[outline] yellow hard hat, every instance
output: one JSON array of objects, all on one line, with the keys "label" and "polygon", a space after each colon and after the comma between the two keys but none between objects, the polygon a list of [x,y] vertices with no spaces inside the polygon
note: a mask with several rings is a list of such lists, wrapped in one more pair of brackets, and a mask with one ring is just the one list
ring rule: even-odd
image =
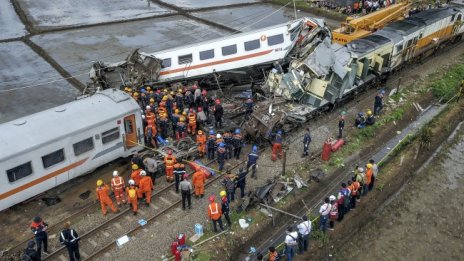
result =
[{"label": "yellow hard hat", "polygon": [[175,114],[177,114],[181,111],[179,109],[175,109]]},{"label": "yellow hard hat", "polygon": [[148,85],[146,88],[147,91],[150,91],[151,89],[150,85],[149,87]]},{"label": "yellow hard hat", "polygon": [[170,93],[170,95],[174,95],[175,94],[172,90]]},{"label": "yellow hard hat", "polygon": [[135,170],[139,169],[139,166],[137,164],[133,164],[132,167],[133,170]]},{"label": "yellow hard hat", "polygon": [[367,114],[368,116],[372,115],[372,111],[369,109],[368,111],[367,109]]},{"label": "yellow hard hat", "polygon": [[154,98],[150,98],[150,100],[148,100],[152,103],[155,102]]},{"label": "yellow hard hat", "polygon": [[166,96],[163,96],[162,100],[165,101],[169,100],[167,99],[169,98],[165,95]]},{"label": "yellow hard hat", "polygon": [[124,91],[128,92],[128,89],[130,88],[126,87],[125,86]]},{"label": "yellow hard hat", "polygon": [[164,89],[163,92],[166,93],[169,91],[166,89]]},{"label": "yellow hard hat", "polygon": [[127,88],[128,92],[132,92],[132,88],[128,88],[128,90]]},{"label": "yellow hard hat", "polygon": [[369,169],[370,169],[374,166],[370,163],[369,163],[365,166]]},{"label": "yellow hard hat", "polygon": [[98,180],[96,184],[98,185],[96,186],[102,186],[103,184],[103,180],[99,179],[101,180]]},{"label": "yellow hard hat", "polygon": [[183,116],[180,117],[180,122],[185,122],[185,117]]},{"label": "yellow hard hat", "polygon": [[182,93],[183,90],[180,88],[178,90],[179,93]]},{"label": "yellow hard hat", "polygon": [[140,96],[139,95],[139,93],[138,92],[134,92],[133,96],[136,97]]},{"label": "yellow hard hat", "polygon": [[224,190],[220,192],[220,196],[223,197],[227,195],[226,190],[225,192]]},{"label": "yellow hard hat", "polygon": [[182,115],[186,116],[187,114],[184,110],[182,114]]}]

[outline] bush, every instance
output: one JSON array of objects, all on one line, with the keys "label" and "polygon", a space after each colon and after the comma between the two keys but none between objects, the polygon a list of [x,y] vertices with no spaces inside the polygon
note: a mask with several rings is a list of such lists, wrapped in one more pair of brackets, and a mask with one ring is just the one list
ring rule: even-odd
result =
[{"label": "bush", "polygon": [[448,69],[441,78],[435,80],[430,83],[430,87],[433,95],[437,98],[443,98],[444,102],[450,99],[458,92],[461,81],[464,77],[464,64],[458,64]]}]

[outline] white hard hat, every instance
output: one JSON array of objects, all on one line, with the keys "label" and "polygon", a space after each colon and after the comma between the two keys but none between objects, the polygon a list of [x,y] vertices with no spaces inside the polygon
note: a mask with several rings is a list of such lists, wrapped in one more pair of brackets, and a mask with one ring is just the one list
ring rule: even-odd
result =
[{"label": "white hard hat", "polygon": [[129,185],[135,185],[135,181],[131,179],[128,181]]},{"label": "white hard hat", "polygon": [[332,194],[329,198],[330,201],[332,201],[336,200],[336,197],[333,195]]},{"label": "white hard hat", "polygon": [[152,108],[148,105],[147,104],[146,109],[150,109]]},{"label": "white hard hat", "polygon": [[221,134],[217,134],[216,137],[218,139],[222,137]]},{"label": "white hard hat", "polygon": [[364,172],[364,169],[362,167],[358,167],[358,172]]},{"label": "white hard hat", "polygon": [[142,119],[145,119],[145,115],[142,115]]},{"label": "white hard hat", "polygon": [[113,175],[114,177],[118,176],[118,172],[116,169],[114,172],[113,170]]},{"label": "white hard hat", "polygon": [[145,176],[146,174],[146,172],[145,171],[141,171],[140,174],[141,176]]}]

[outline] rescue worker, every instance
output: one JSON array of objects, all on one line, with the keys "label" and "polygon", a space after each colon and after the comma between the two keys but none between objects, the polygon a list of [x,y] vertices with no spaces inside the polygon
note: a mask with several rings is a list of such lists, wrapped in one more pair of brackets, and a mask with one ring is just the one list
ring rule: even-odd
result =
[{"label": "rescue worker", "polygon": [[251,167],[252,171],[251,177],[257,179],[256,173],[257,165],[257,161],[259,158],[258,151],[258,147],[255,145],[253,145],[252,150],[250,154],[248,154],[247,169],[247,173],[250,169]]},{"label": "rescue worker", "polygon": [[152,180],[150,176],[147,176],[146,171],[141,171],[141,173],[140,174],[142,178],[141,178],[138,191],[138,196],[139,198],[143,198],[144,195],[145,197],[145,201],[148,207],[151,202],[151,195],[152,191],[154,188]]},{"label": "rescue worker", "polygon": [[278,260],[279,256],[278,250],[277,252],[274,246],[270,246],[272,247],[269,247],[268,256],[268,261],[274,261]]},{"label": "rescue worker", "polygon": [[367,114],[366,112],[367,117],[366,121],[366,125],[374,125],[375,123],[375,117],[372,112],[371,110],[367,110]]},{"label": "rescue worker", "polygon": [[356,201],[359,202],[360,202],[360,197],[365,194],[364,190],[365,178],[364,170],[362,167],[358,167],[355,172],[355,178],[360,184],[360,186],[357,195]]},{"label": "rescue worker", "polygon": [[[240,168],[239,171],[238,176],[236,180],[236,188],[240,188],[240,197],[243,198],[244,198],[245,194],[246,181],[247,171],[242,168]],[[235,190],[234,193],[235,195]]]},{"label": "rescue worker", "polygon": [[282,147],[282,143],[283,139],[282,136],[282,132],[280,129],[275,136],[272,149],[272,161],[276,161],[278,155],[279,159],[283,156]]},{"label": "rescue worker", "polygon": [[211,220],[213,224],[214,232],[218,232],[217,229],[216,225],[218,222],[222,232],[224,229],[221,216],[222,216],[222,212],[221,208],[219,204],[215,202],[215,196],[213,195],[212,194],[209,198],[210,205],[209,203],[208,208],[208,216]]},{"label": "rescue worker", "polygon": [[192,185],[188,180],[188,174],[184,174],[183,176],[183,180],[180,183],[180,187],[182,198],[182,206],[183,210],[185,210],[185,206],[186,200],[188,203],[188,208],[191,209],[191,190],[193,189]]},{"label": "rescue worker", "polygon": [[177,93],[175,97],[175,99],[176,105],[178,110],[182,111],[183,109],[183,103],[184,97],[182,93],[184,91],[180,88],[179,88]]},{"label": "rescue worker", "polygon": [[226,154],[226,159],[232,159],[233,155],[233,147],[234,149],[233,142],[233,137],[231,133],[232,132],[226,131],[223,135],[223,139],[225,144]]},{"label": "rescue worker", "polygon": [[75,230],[70,228],[70,223],[69,221],[64,223],[63,229],[60,234],[60,239],[59,239],[61,244],[66,246],[69,255],[70,261],[79,261],[80,259],[79,247],[79,243],[78,243],[80,239],[76,231]]},{"label": "rescue worker", "polygon": [[152,107],[149,105],[146,106],[145,114],[145,118],[147,122],[147,123],[152,122],[152,123],[156,122],[156,117],[154,113],[152,111]]},{"label": "rescue worker", "polygon": [[137,215],[138,207],[138,189],[134,180],[131,179],[127,182],[129,183],[129,187],[126,188],[126,190],[128,201],[131,204],[133,215]]},{"label": "rescue worker", "polygon": [[125,182],[123,178],[124,177],[119,176],[118,171],[114,170],[116,171],[113,171],[113,177],[111,181],[111,188],[113,192],[118,206],[121,205],[121,201],[124,205],[126,202],[125,195]]},{"label": "rescue worker", "polygon": [[193,109],[194,108],[190,108],[188,116],[188,128],[187,132],[190,134],[195,135],[196,133],[197,124],[196,120],[197,116]]},{"label": "rescue worker", "polygon": [[303,144],[304,148],[302,157],[305,157],[309,155],[309,147],[312,140],[311,137],[310,129],[308,128],[306,128],[307,131],[304,136],[303,140]]},{"label": "rescue worker", "polygon": [[145,168],[142,157],[141,158],[140,154],[137,152],[136,151],[131,159],[131,164],[137,164],[139,168],[143,169]]},{"label": "rescue worker", "polygon": [[338,219],[338,205],[336,201],[336,197],[333,195],[332,194],[329,198],[331,207],[330,209],[329,216],[329,230],[334,230],[335,221]]},{"label": "rescue worker", "polygon": [[142,170],[137,164],[133,164],[132,167],[132,172],[130,178],[135,181],[137,186],[139,185],[139,182],[141,178],[140,173]]},{"label": "rescue worker", "polygon": [[352,199],[353,195],[354,186],[352,180],[348,180],[347,183],[347,188],[349,191],[349,199],[350,199],[347,205],[346,206],[346,212],[349,212],[351,209],[353,198]]},{"label": "rescue worker", "polygon": [[366,118],[363,112],[359,112],[356,119],[355,120],[355,126],[358,128],[364,128],[366,124]]},{"label": "rescue worker", "polygon": [[167,96],[166,105],[167,112],[169,120],[170,119],[172,119],[173,109],[174,97],[174,92],[171,91]]},{"label": "rescue worker", "polygon": [[205,174],[201,171],[199,170],[194,173],[192,177],[192,180],[195,192],[195,196],[198,198],[203,198],[204,194],[204,187],[206,182],[206,178]]},{"label": "rescue worker", "polygon": [[156,116],[153,112],[155,111],[156,106],[156,102],[155,98],[150,98],[149,101],[149,106],[151,107],[151,111],[155,117],[154,121],[155,120],[156,122]]},{"label": "rescue worker", "polygon": [[370,191],[372,190],[373,186],[372,179],[373,175],[373,171],[372,169],[373,165],[370,163],[369,162],[366,166],[366,171],[365,175],[366,177],[366,181],[367,181],[365,185],[365,195]]},{"label": "rescue worker", "polygon": [[347,207],[348,207],[350,200],[350,192],[347,188],[347,187],[346,183],[342,183],[341,186],[340,191],[339,189],[337,200],[339,217],[338,215],[338,221],[340,222],[343,220],[344,216],[348,211]]},{"label": "rescue worker", "polygon": [[374,105],[374,115],[378,115],[381,111],[383,108],[384,104],[383,99],[386,91],[382,90],[375,96]]},{"label": "rescue worker", "polygon": [[284,241],[285,245],[285,250],[286,260],[289,261],[293,261],[293,258],[296,254],[296,248],[298,244],[297,240],[298,236],[298,234],[295,230],[294,232],[293,229],[290,225],[287,229],[285,239]]},{"label": "rescue worker", "polygon": [[231,221],[229,215],[230,211],[229,202],[226,191],[222,191],[220,192],[221,202],[221,207],[222,213],[227,222],[227,223],[230,228],[231,224]]},{"label": "rescue worker", "polygon": [[41,217],[38,216],[34,217],[32,224],[31,222],[30,228],[34,234],[34,238],[37,246],[37,253],[40,261],[42,250],[42,244],[43,246],[44,253],[49,254],[48,249],[48,235],[47,231],[48,227],[48,224],[43,221]]},{"label": "rescue worker", "polygon": [[297,225],[298,230],[299,254],[302,254],[308,250],[309,241],[309,237],[311,230],[312,226],[311,222],[305,214],[302,218],[303,222]]},{"label": "rescue worker", "polygon": [[200,106],[201,100],[201,92],[200,87],[199,89],[197,84],[196,82],[193,86],[194,92],[194,106],[196,107]]},{"label": "rescue worker", "polygon": [[201,94],[202,94],[201,101],[203,110],[206,115],[207,119],[209,119],[209,110],[210,102],[207,96],[207,91],[205,90],[203,90]]},{"label": "rescue worker", "polygon": [[159,104],[161,101],[163,97],[161,93],[161,90],[159,89],[157,89],[154,95],[154,99],[157,105],[159,105]]},{"label": "rescue worker", "polygon": [[339,132],[338,139],[342,139],[343,137],[343,133],[345,125],[345,116],[343,115],[341,115],[338,123],[338,128]]},{"label": "rescue worker", "polygon": [[319,210],[320,218],[319,217],[320,223],[320,230],[324,233],[326,232],[328,217],[329,219],[329,215],[331,208],[331,206],[329,198],[328,197],[324,199],[324,204],[322,205],[321,206]]},{"label": "rescue worker", "polygon": [[145,132],[146,142],[147,144],[151,144],[152,146],[156,146],[157,144],[156,138],[157,132],[156,125],[153,123],[155,122],[148,122],[146,127],[145,128]]},{"label": "rescue worker", "polygon": [[206,153],[206,137],[203,132],[202,130],[199,130],[197,135],[196,138],[196,142],[198,146],[198,150],[200,158],[203,158]]},{"label": "rescue worker", "polygon": [[218,147],[217,152],[217,160],[219,167],[218,165],[218,170],[221,172],[223,170],[226,157],[225,143],[221,142]]},{"label": "rescue worker", "polygon": [[32,240],[28,242],[26,250],[25,248],[21,257],[21,260],[40,261],[41,261],[41,258],[38,252],[35,248],[36,243]]},{"label": "rescue worker", "polygon": [[177,161],[175,157],[171,154],[173,154],[173,151],[172,150],[168,150],[168,155],[166,155],[164,159],[166,178],[167,182],[173,182],[174,180],[174,173],[173,175],[174,165],[175,165]]},{"label": "rescue worker", "polygon": [[143,161],[144,164],[146,169],[147,175],[151,177],[152,178],[153,186],[155,183],[155,181],[157,169],[157,162],[154,158],[150,157],[146,157]]},{"label": "rescue worker", "polygon": [[373,174],[371,179],[371,183],[370,183],[373,189],[374,186],[374,183],[377,177],[379,169],[378,170],[378,166],[372,158],[371,160],[370,158],[369,163],[372,164],[372,168]]},{"label": "rescue worker", "polygon": [[360,187],[360,183],[356,180],[356,177],[352,177],[352,182],[351,199],[351,204],[350,208],[353,209],[357,208],[356,207],[356,203],[358,196]]},{"label": "rescue worker", "polygon": [[213,160],[216,148],[216,138],[214,130],[210,130],[207,142],[207,149],[208,155],[207,155],[209,160]]},{"label": "rescue worker", "polygon": [[240,129],[236,129],[234,134],[233,136],[234,154],[234,155],[237,160],[239,160],[241,152],[241,151],[243,144],[243,140]]},{"label": "rescue worker", "polygon": [[186,129],[185,116],[180,116],[179,122],[177,123],[176,136],[176,140],[180,140],[182,137],[182,139],[186,137]]},{"label": "rescue worker", "polygon": [[173,115],[172,116],[172,120],[171,118],[172,124],[173,137],[175,135],[177,135],[177,126],[181,116],[180,114],[180,110],[177,108],[176,108]]},{"label": "rescue worker", "polygon": [[252,97],[250,94],[244,104],[246,109],[245,112],[245,118],[247,121],[253,112],[254,103],[252,99]]},{"label": "rescue worker", "polygon": [[197,110],[197,129],[199,129],[207,123],[207,117],[202,107],[198,107]]},{"label": "rescue worker", "polygon": [[215,125],[216,128],[222,128],[222,119],[224,111],[222,106],[221,103],[220,99],[216,99],[215,101],[215,105],[213,111],[214,111]]},{"label": "rescue worker", "polygon": [[106,206],[110,207],[113,213],[117,213],[119,211],[118,210],[114,205],[109,195],[109,188],[108,186],[104,184],[103,180],[98,180],[96,184],[97,184],[96,193],[101,206],[103,215],[107,215],[107,211]]},{"label": "rescue worker", "polygon": [[168,114],[165,103],[168,97],[164,96],[163,99],[158,108],[158,113],[160,129],[162,138],[165,139],[167,138],[168,134],[167,135],[168,121]]},{"label": "rescue worker", "polygon": [[174,171],[175,181],[175,189],[177,194],[179,191],[179,185],[182,179],[182,178],[186,173],[184,164],[178,163],[177,162],[174,166]]},{"label": "rescue worker", "polygon": [[221,182],[227,192],[228,203],[229,202],[231,202],[235,200],[235,194],[236,184],[234,180],[235,180],[236,176],[231,174],[231,172],[229,169],[226,173],[225,177]]},{"label": "rescue worker", "polygon": [[192,90],[186,90],[185,95],[186,104],[190,107],[189,108],[193,107],[194,100],[194,96],[192,92],[190,91]]}]

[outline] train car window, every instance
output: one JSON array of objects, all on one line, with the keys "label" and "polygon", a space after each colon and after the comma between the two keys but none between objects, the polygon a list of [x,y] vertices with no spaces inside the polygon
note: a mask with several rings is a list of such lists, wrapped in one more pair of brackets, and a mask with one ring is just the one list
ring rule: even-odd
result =
[{"label": "train car window", "polygon": [[90,151],[94,149],[94,145],[93,138],[91,137],[86,139],[85,139],[74,144],[73,143],[73,148],[75,156],[78,156],[86,152]]},{"label": "train car window", "polygon": [[200,55],[200,60],[205,60],[214,58],[214,49],[209,50],[202,51],[198,54]]},{"label": "train car window", "polygon": [[257,49],[261,48],[260,47],[260,41],[259,39],[255,39],[257,40],[248,41],[244,43],[245,51],[249,51]]},{"label": "train car window", "polygon": [[65,158],[63,149],[61,149],[44,156],[42,156],[43,167],[46,168],[50,167],[64,161]]},{"label": "train car window", "polygon": [[396,52],[398,53],[402,51],[403,47],[403,45],[401,44],[397,45],[396,46]]},{"label": "train car window", "polygon": [[187,54],[189,55],[183,55],[178,57],[178,63],[179,65],[184,64],[188,64],[192,62],[193,58],[192,59],[192,54]]},{"label": "train car window", "polygon": [[131,119],[125,119],[124,122],[125,130],[126,134],[132,134],[134,132],[133,123]]},{"label": "train car window", "polygon": [[413,39],[410,39],[407,43],[407,47],[411,47],[412,43],[413,43]]},{"label": "train car window", "polygon": [[162,60],[161,68],[167,68],[171,67],[171,58],[167,58]]},{"label": "train car window", "polygon": [[235,44],[233,45],[231,45],[222,47],[222,55],[224,56],[231,55],[237,53],[237,45]]},{"label": "train car window", "polygon": [[13,182],[17,180],[21,179],[30,175],[33,173],[31,162],[28,162],[13,168],[6,171],[8,178],[9,182]]},{"label": "train car window", "polygon": [[105,144],[106,144],[112,141],[119,139],[120,136],[119,127],[115,127],[117,128],[114,128],[104,132],[101,134],[102,138],[102,143]]},{"label": "train car window", "polygon": [[284,42],[284,39],[283,34],[277,34],[279,35],[269,36],[268,39],[268,46],[271,46],[279,44]]}]

